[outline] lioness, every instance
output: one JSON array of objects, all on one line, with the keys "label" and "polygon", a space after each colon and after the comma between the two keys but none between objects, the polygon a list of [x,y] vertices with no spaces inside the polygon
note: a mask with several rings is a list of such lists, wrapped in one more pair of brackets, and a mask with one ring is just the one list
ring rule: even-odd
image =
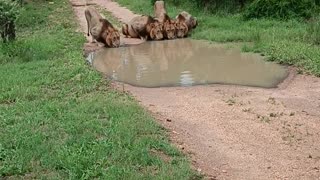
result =
[{"label": "lioness", "polygon": [[141,16],[137,16],[132,19],[128,24],[123,24],[122,29],[122,33],[127,37],[136,38],[140,38],[143,40],[159,40],[163,39],[162,24],[157,20],[156,20],[150,16],[142,15]]},{"label": "lioness", "polygon": [[108,47],[119,47],[120,45],[120,34],[118,30],[114,28],[112,24],[107,20],[102,17],[93,7],[87,7],[85,11],[85,15],[87,22],[88,27],[88,31],[87,35],[91,34],[92,38],[92,42],[93,41],[95,40],[104,44]]},{"label": "lioness", "polygon": [[198,24],[197,19],[191,15],[187,12],[185,11],[183,11],[177,15],[176,19],[178,19],[180,15],[180,19],[182,17],[184,17],[184,20],[188,27],[189,31],[191,31],[191,30],[196,28]]}]

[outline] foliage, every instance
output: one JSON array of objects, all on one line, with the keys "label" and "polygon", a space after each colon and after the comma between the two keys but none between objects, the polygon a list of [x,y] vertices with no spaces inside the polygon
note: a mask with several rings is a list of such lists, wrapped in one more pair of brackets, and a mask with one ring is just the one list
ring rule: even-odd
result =
[{"label": "foliage", "polygon": [[19,13],[19,9],[18,5],[10,0],[1,0],[0,3],[0,31],[1,37],[3,40],[5,42],[14,40],[16,36],[15,22]]},{"label": "foliage", "polygon": [[320,45],[320,18],[313,18],[315,19],[311,19],[308,23],[307,33],[308,38],[312,43],[316,45]]},{"label": "foliage", "polygon": [[151,5],[155,5],[153,4],[158,0],[150,0]]},{"label": "foliage", "polygon": [[[272,18],[281,19],[304,18],[310,18],[313,14],[319,10],[320,0],[166,0],[166,2],[171,4],[177,7],[185,7],[193,10],[196,9],[203,12],[211,14],[241,13],[242,13],[246,19],[259,18]],[[149,0],[152,4],[157,0]]]},{"label": "foliage", "polygon": [[245,19],[260,18],[267,18],[286,19],[284,20],[295,18],[310,18],[315,11],[315,4],[313,0],[254,0],[246,9],[243,15]]},{"label": "foliage", "polygon": [[[187,158],[169,143],[165,130],[158,125],[151,116],[130,97],[124,93],[114,91],[109,88],[108,84],[99,74],[85,65],[82,53],[82,49],[85,39],[82,33],[77,33],[73,12],[68,0],[55,0],[54,4],[48,5],[47,1],[29,1],[17,24],[19,40],[9,43],[0,43],[0,170],[0,179],[173,179],[193,179],[198,177],[191,169]],[[41,21],[33,21],[33,19],[41,19]]]},{"label": "foliage", "polygon": [[235,12],[240,10],[244,7],[246,3],[253,1],[251,0],[168,0],[167,2],[171,3],[177,6],[180,6],[184,4],[189,3],[192,7],[196,7],[199,9],[204,10],[207,12],[223,12],[221,11],[230,12]]}]

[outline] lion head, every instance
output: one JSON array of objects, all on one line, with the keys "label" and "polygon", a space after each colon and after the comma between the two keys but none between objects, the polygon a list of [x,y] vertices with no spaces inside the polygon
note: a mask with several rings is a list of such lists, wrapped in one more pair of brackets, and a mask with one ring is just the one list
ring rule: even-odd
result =
[{"label": "lion head", "polygon": [[158,22],[154,22],[147,25],[147,30],[149,33],[151,39],[154,40],[162,40],[164,38],[163,35],[163,28],[161,23]]},{"label": "lion head", "polygon": [[186,23],[185,22],[181,22],[177,21],[175,24],[176,34],[178,38],[182,38],[186,36],[188,33],[188,27]]},{"label": "lion head", "polygon": [[112,28],[109,28],[108,35],[106,37],[106,44],[110,47],[119,47],[120,45],[120,35],[119,31]]},{"label": "lion head", "polygon": [[176,38],[176,25],[175,27],[176,22],[172,20],[166,20],[163,25],[163,32],[166,38],[168,39],[172,39]]}]

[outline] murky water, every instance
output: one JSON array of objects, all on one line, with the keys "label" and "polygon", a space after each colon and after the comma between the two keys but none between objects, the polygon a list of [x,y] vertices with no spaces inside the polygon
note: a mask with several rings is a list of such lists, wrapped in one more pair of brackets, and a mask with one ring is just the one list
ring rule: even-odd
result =
[{"label": "murky water", "polygon": [[204,84],[214,84],[216,83],[263,87],[267,88],[276,87],[278,83],[285,79],[288,73],[285,67],[269,62],[264,61],[262,57],[255,54],[245,53],[241,53],[239,49],[228,49],[223,46],[202,41],[187,39],[179,40],[159,41],[148,42],[135,46],[107,49],[95,53],[88,58],[95,69],[105,74],[106,76],[115,80],[136,86],[147,87],[180,86],[188,86]]}]

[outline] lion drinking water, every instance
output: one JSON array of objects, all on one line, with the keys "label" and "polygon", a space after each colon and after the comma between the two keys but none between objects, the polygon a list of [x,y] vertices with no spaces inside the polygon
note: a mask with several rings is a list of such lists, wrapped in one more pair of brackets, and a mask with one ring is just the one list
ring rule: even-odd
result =
[{"label": "lion drinking water", "polygon": [[179,21],[181,23],[185,23],[187,25],[188,31],[189,32],[191,32],[191,30],[196,28],[198,24],[198,23],[197,19],[187,12],[185,11],[183,11],[176,16],[177,21]]},{"label": "lion drinking water", "polygon": [[114,28],[112,24],[107,20],[102,17],[93,7],[87,7],[85,11],[85,15],[87,22],[88,27],[88,31],[87,35],[91,34],[92,38],[92,41],[96,40],[98,42],[105,44],[105,46],[110,47],[119,47],[120,45],[120,34],[118,30]]},{"label": "lion drinking water", "polygon": [[151,17],[152,16],[140,15],[142,16],[137,16],[132,19],[128,24],[123,24],[122,29],[122,33],[127,37],[136,38],[140,38],[144,40],[159,40],[163,39],[162,24],[157,20]]},{"label": "lion drinking water", "polygon": [[168,15],[166,11],[164,1],[156,1],[154,5],[154,9],[155,19],[156,19],[161,23],[163,24],[163,32],[164,38],[168,39],[172,39],[176,38],[176,24],[175,20],[172,20]]}]

